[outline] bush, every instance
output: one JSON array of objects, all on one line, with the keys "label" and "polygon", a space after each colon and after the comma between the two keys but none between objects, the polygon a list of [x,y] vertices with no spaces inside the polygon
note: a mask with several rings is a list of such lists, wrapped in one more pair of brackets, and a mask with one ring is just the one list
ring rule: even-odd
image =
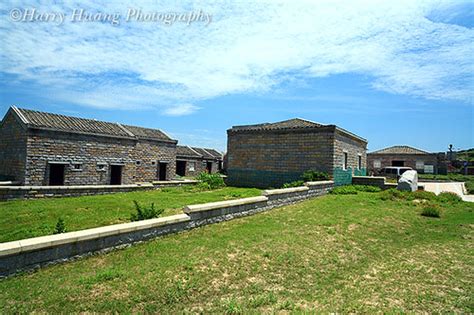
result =
[{"label": "bush", "polygon": [[304,186],[304,181],[302,180],[297,180],[299,181],[288,182],[290,183],[286,183],[281,187],[284,188],[288,188],[295,187]]},{"label": "bush", "polygon": [[220,188],[225,186],[225,184],[223,178],[218,174],[211,174],[203,172],[199,174],[199,175],[195,178],[203,183],[209,184],[207,186],[203,185],[202,184],[202,188],[209,187],[206,189],[215,189]]},{"label": "bush", "polygon": [[428,207],[424,207],[421,213],[422,216],[428,217],[432,217],[439,218],[440,216],[440,210],[434,206],[426,206]]},{"label": "bush", "polygon": [[432,192],[430,192],[422,190],[418,190],[414,192],[408,192],[407,195],[408,199],[412,200],[417,199],[427,200],[432,201],[436,200],[437,196]]},{"label": "bush", "polygon": [[53,234],[56,234],[65,233],[66,231],[65,221],[61,218],[59,218],[56,224]]},{"label": "bush", "polygon": [[349,185],[345,186],[340,186],[335,188],[330,191],[331,194],[341,195],[356,194],[358,193],[356,188],[352,185]]},{"label": "bush", "polygon": [[308,181],[312,181],[329,180],[330,177],[329,177],[328,173],[316,171],[314,170],[307,170],[309,171],[305,171],[301,177],[303,181],[308,182]]},{"label": "bush", "polygon": [[381,190],[381,188],[376,186],[364,185],[352,185],[357,191],[366,192],[380,192]]},{"label": "bush", "polygon": [[151,207],[149,208],[145,208],[141,207],[137,201],[133,200],[134,206],[135,204],[136,213],[132,213],[130,217],[131,222],[132,221],[137,221],[155,218],[162,214],[164,211],[164,209],[155,209],[154,204],[155,203],[151,203]]},{"label": "bush", "polygon": [[380,193],[380,199],[385,201],[386,200],[391,200],[404,199],[404,193],[394,188],[390,188],[390,189],[385,190]]},{"label": "bush", "polygon": [[456,194],[451,192],[442,192],[437,196],[437,200],[440,202],[454,203],[461,202],[462,200],[462,198]]}]

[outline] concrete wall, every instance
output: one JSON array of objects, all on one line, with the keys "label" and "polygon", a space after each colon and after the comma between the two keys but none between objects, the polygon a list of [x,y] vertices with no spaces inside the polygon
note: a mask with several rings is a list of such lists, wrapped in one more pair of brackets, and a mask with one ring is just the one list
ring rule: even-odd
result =
[{"label": "concrete wall", "polygon": [[57,263],[98,252],[119,248],[133,243],[154,238],[159,236],[194,228],[200,226],[219,222],[268,210],[272,208],[297,202],[301,200],[325,194],[332,188],[334,183],[330,181],[306,183],[304,187],[264,191],[263,196],[196,205],[185,206],[182,214],[155,219],[120,224],[85,230],[4,243],[0,243],[0,276],[5,276],[13,274],[19,271],[33,269],[53,263]]},{"label": "concrete wall", "polygon": [[[175,168],[176,144],[172,143],[142,140],[138,141],[134,140],[64,133],[55,131],[30,130],[27,140],[27,158],[26,175],[23,184],[28,185],[49,185],[49,162],[63,162],[67,163],[65,170],[65,185],[105,185],[110,183],[110,164],[122,164],[122,184],[132,184],[136,182],[149,182],[158,179],[158,161],[167,161],[167,180],[175,177]],[[80,171],[74,170],[72,165],[76,163],[83,167]],[[105,168],[101,170],[98,164],[105,164]]]},{"label": "concrete wall", "polygon": [[16,117],[9,112],[5,117],[3,122],[0,126],[0,180],[10,180],[19,182],[23,182],[24,178],[26,161],[26,139],[27,141],[26,131],[18,121]]}]

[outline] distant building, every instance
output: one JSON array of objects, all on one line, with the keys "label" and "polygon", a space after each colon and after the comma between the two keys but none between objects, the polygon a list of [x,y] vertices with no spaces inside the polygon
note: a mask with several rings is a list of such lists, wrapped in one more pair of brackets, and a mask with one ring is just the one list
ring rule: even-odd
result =
[{"label": "distant building", "polygon": [[188,146],[183,146],[177,145],[176,164],[176,174],[180,176],[195,176],[202,172],[213,173],[219,172],[222,168],[223,155],[214,149],[192,147]]},{"label": "distant building", "polygon": [[372,152],[367,154],[367,165],[369,173],[378,174],[384,167],[393,166],[401,166],[410,167],[419,173],[436,174],[441,170],[445,170],[446,166],[444,153],[432,153],[405,145],[397,145]]},{"label": "distant building", "polygon": [[325,125],[297,118],[280,122],[240,126],[234,126],[227,131],[228,137],[228,147],[226,159],[228,181],[229,185],[260,187],[281,187],[284,183],[299,180],[303,172],[310,170],[315,170],[329,173],[334,179],[337,184],[350,184],[353,174],[366,175],[366,154],[367,140],[334,125]]}]

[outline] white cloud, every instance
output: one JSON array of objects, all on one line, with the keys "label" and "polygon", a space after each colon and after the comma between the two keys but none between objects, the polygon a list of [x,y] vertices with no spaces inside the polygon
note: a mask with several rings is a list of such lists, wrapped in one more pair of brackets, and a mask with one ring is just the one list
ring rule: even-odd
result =
[{"label": "white cloud", "polygon": [[[202,24],[164,26],[156,23],[124,23],[115,27],[106,23],[65,23],[59,27],[48,23],[13,23],[6,17],[0,20],[2,47],[0,51],[0,70],[16,76],[20,83],[29,80],[42,85],[55,98],[93,107],[127,109],[145,107],[162,107],[165,114],[172,115],[188,114],[198,109],[194,104],[202,100],[233,93],[248,93],[269,91],[296,73],[299,80],[343,73],[359,73],[373,78],[372,88],[393,93],[412,95],[430,99],[451,99],[470,102],[472,98],[474,65],[473,58],[474,30],[457,25],[431,21],[427,16],[435,16],[437,11],[447,12],[460,9],[448,2],[432,1],[269,1],[222,3],[177,6],[175,2],[138,6],[144,11],[171,11],[184,12],[190,9],[200,9],[213,15],[212,23],[207,27]],[[75,8],[83,8],[88,11],[126,14],[129,3],[112,2],[98,6],[94,4],[70,1],[65,4],[52,6],[38,5],[42,12],[59,11],[69,13]],[[6,15],[14,6],[3,4],[0,9]],[[14,4],[19,8],[32,6],[30,1],[27,5]]]},{"label": "white cloud", "polygon": [[191,104],[178,104],[171,107],[167,108],[163,111],[164,114],[170,116],[179,116],[188,115],[193,113],[199,109],[200,108],[196,106]]}]

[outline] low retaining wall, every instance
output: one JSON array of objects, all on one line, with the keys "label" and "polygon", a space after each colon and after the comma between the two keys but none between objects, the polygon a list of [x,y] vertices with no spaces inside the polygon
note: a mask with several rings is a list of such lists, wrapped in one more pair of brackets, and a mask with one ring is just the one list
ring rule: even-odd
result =
[{"label": "low retaining wall", "polygon": [[[387,189],[385,181],[386,177],[374,176],[353,176],[352,179],[352,184],[355,185],[361,185],[376,186],[382,189]],[[396,188],[396,183],[395,186]]]},{"label": "low retaining wall", "polygon": [[116,193],[147,190],[152,190],[157,188],[178,186],[185,185],[194,185],[199,181],[159,181],[157,182],[140,184],[124,185],[95,185],[73,186],[0,186],[0,201],[19,199],[48,198],[46,197],[68,197],[75,196],[96,195]]},{"label": "low retaining wall", "polygon": [[23,270],[28,270],[51,264],[69,260],[99,252],[106,251],[171,233],[175,233],[208,224],[219,222],[268,210],[278,206],[290,204],[305,199],[325,194],[335,185],[331,180],[323,182],[310,182],[304,187],[270,190],[263,191],[263,196],[195,205],[184,206],[183,214],[148,220],[107,226],[79,231],[40,237],[4,243],[0,243],[0,276],[7,276]]},{"label": "low retaining wall", "polygon": [[[383,190],[389,189],[392,188],[397,188],[397,183],[389,183],[385,182],[386,178],[385,177],[375,176],[353,176],[352,179],[352,184],[355,185],[362,185],[375,186],[379,187]],[[418,186],[418,190],[424,190],[424,186],[420,183]]]}]

